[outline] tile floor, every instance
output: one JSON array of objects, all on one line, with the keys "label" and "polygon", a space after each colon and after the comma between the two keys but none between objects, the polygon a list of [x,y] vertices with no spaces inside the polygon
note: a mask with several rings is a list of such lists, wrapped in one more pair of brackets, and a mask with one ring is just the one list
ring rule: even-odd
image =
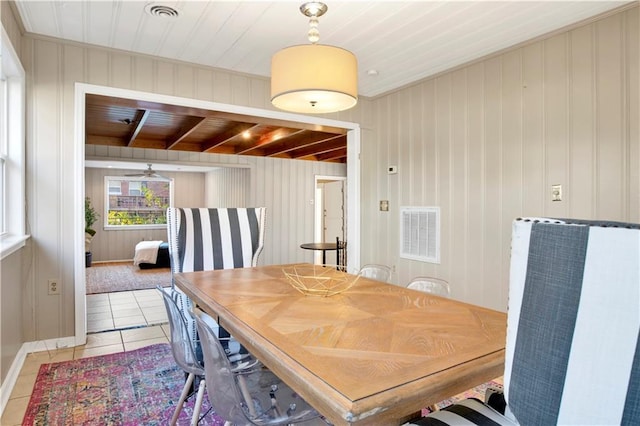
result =
[{"label": "tile floor", "polygon": [[157,343],[168,343],[170,338],[166,312],[161,296],[156,289],[91,295],[87,295],[87,343],[81,346],[28,354],[1,418],[0,425],[5,426],[21,425],[39,369],[41,364],[64,361],[133,350]]},{"label": "tile floor", "polygon": [[155,289],[148,289],[122,292],[87,295],[87,332],[92,333],[112,330],[132,328],[167,323],[166,311],[160,293]]}]

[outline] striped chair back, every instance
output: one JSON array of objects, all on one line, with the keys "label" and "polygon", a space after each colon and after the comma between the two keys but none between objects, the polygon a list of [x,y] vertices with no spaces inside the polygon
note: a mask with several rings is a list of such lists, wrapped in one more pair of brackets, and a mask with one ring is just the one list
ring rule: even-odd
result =
[{"label": "striped chair back", "polygon": [[[172,273],[203,271],[257,266],[258,257],[263,248],[264,238],[265,208],[167,208],[167,229]],[[194,346],[198,346],[195,318],[190,315],[193,305],[192,300],[172,283],[177,294],[176,301],[186,321]],[[214,324],[218,336],[225,339],[222,343],[227,355],[234,361],[245,357],[247,352],[224,328]]]},{"label": "striped chair back", "polygon": [[640,424],[640,347],[638,341],[640,328],[640,225],[632,224],[543,219],[521,219],[513,223],[506,357],[504,384],[507,407],[520,424],[552,425],[557,424]]},{"label": "striped chair back", "polygon": [[169,246],[171,259],[171,268],[173,273],[226,269],[256,266],[260,254],[263,248],[264,236],[265,208],[168,208],[167,213]]}]

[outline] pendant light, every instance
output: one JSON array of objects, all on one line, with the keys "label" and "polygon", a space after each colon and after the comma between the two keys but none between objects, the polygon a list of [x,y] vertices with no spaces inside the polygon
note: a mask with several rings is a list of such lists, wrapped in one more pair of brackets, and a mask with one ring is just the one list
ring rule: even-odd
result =
[{"label": "pendant light", "polygon": [[328,10],[327,6],[320,2],[308,2],[300,6],[300,11],[311,20],[308,38],[311,44],[292,46],[281,50],[272,57],[271,72],[271,101],[274,106],[283,110],[302,113],[327,113],[345,110],[355,106],[357,102],[357,61],[354,54],[342,48],[319,44],[318,18]]}]

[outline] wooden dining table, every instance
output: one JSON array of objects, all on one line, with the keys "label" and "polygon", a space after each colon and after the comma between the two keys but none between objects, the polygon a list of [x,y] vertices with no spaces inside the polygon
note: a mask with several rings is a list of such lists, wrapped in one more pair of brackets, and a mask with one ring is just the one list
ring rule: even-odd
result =
[{"label": "wooden dining table", "polygon": [[398,425],[411,418],[422,409],[503,374],[506,327],[505,313],[361,277],[345,292],[328,297],[308,296],[295,289],[287,280],[283,271],[292,269],[293,265],[272,265],[256,267],[175,274],[175,283],[203,310],[211,315],[256,357],[335,425]]}]

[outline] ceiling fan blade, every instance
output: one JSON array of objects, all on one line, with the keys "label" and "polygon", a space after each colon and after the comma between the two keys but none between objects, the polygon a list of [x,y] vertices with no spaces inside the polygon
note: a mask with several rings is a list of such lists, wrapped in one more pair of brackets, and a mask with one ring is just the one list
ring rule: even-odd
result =
[{"label": "ceiling fan blade", "polygon": [[153,164],[149,163],[147,164],[148,168],[140,173],[129,174],[125,174],[124,176],[129,177],[140,177],[159,178],[169,180],[169,179],[163,176],[158,174],[157,172],[152,169],[152,165]]}]

